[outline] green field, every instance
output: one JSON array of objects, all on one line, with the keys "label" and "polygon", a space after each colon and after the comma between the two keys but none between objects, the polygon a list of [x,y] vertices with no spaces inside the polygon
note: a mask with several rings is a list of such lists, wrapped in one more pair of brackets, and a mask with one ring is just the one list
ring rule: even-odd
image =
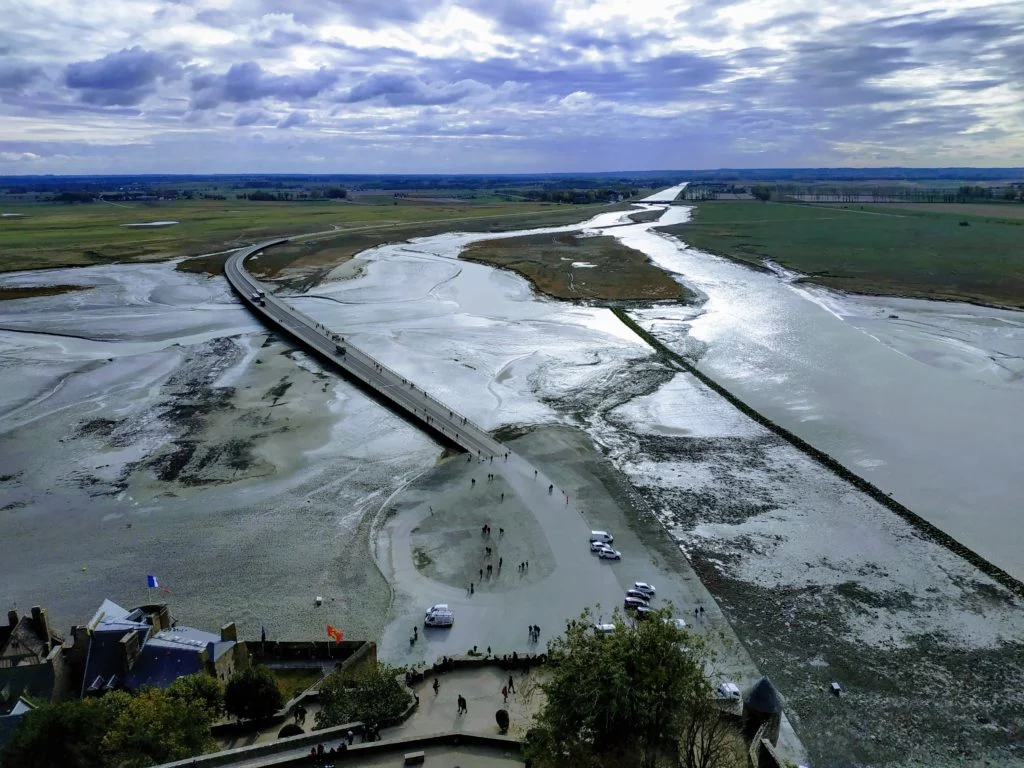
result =
[{"label": "green field", "polygon": [[990,214],[903,209],[867,205],[831,206],[739,201],[699,202],[692,223],[662,227],[693,246],[761,267],[765,258],[807,275],[806,280],[837,289],[861,293],[910,296],[933,299],[955,299],[1020,308],[1024,306],[1024,221],[1000,214],[1001,206],[989,206]]},{"label": "green field", "polygon": [[[530,203],[433,203],[388,200],[376,204],[330,201],[302,202],[256,202],[244,200],[212,201],[204,200],[149,203],[31,204],[3,204],[3,213],[20,213],[24,216],[0,218],[0,272],[128,261],[150,261],[229,250],[266,237],[338,230],[400,227],[434,221],[466,220],[481,217],[495,227],[502,216],[517,222],[503,228],[515,228],[531,217],[521,214],[536,214],[537,221],[551,222],[550,214],[581,220],[593,213],[588,207]],[[128,228],[122,224],[165,220],[181,222],[172,226],[157,228]]]}]

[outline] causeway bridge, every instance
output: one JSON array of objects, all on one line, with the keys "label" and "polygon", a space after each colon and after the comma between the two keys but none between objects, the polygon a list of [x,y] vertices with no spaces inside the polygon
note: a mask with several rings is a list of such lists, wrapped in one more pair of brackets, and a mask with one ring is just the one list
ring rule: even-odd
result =
[{"label": "causeway bridge", "polygon": [[366,350],[357,348],[340,332],[329,329],[269,292],[263,284],[246,271],[243,261],[265,249],[286,242],[291,238],[278,238],[241,249],[229,257],[225,265],[224,273],[232,287],[253,312],[262,317],[267,324],[280,328],[300,343],[341,369],[345,374],[387,401],[410,420],[481,459],[505,454],[508,449],[454,408],[441,402],[377,360]]}]

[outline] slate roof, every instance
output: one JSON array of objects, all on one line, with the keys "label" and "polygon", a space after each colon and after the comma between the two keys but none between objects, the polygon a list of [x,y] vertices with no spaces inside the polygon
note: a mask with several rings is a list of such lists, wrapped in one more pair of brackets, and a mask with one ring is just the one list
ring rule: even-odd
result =
[{"label": "slate roof", "polygon": [[34,619],[30,616],[22,616],[15,627],[6,626],[2,636],[0,636],[0,657],[11,658],[18,658],[29,656],[35,657],[18,662],[20,663],[41,663],[46,660],[47,653],[46,644],[49,638],[41,637],[38,633]]},{"label": "slate roof", "polygon": [[755,711],[767,714],[774,714],[781,713],[784,708],[784,701],[766,675],[758,681],[747,694],[744,702],[744,706]]},{"label": "slate roof", "polygon": [[[84,683],[85,690],[97,691],[116,688],[135,690],[149,686],[163,688],[182,676],[203,671],[201,656],[203,651],[207,651],[209,660],[215,661],[235,646],[235,641],[222,641],[220,635],[189,627],[178,626],[154,632],[145,612],[140,610],[129,611],[106,599],[89,626],[93,629]],[[140,631],[141,645],[139,656],[127,673],[122,668],[120,641],[124,634],[133,630]]]}]

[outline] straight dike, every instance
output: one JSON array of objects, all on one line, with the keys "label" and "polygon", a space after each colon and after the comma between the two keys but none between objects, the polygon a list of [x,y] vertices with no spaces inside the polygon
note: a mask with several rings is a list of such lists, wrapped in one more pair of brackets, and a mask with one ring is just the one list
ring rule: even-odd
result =
[{"label": "straight dike", "polygon": [[683,357],[673,351],[636,323],[622,308],[610,309],[623,323],[664,357],[679,365],[754,421],[781,437],[828,469],[904,519],[927,538],[947,548],[1020,597],[1024,597],[1024,583],[987,560],[888,495],[864,478],[854,473],[830,455],[816,448],[789,430],[764,416],[697,368]]}]

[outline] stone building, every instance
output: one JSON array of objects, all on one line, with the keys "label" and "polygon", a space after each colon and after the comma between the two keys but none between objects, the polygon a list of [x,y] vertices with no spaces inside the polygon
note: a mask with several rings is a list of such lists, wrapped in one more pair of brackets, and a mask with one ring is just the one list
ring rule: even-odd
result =
[{"label": "stone building", "polygon": [[225,624],[218,634],[179,625],[171,619],[167,604],[155,604],[126,609],[109,600],[105,600],[87,626],[73,628],[75,644],[85,654],[80,692],[82,696],[99,695],[111,690],[138,690],[145,687],[165,688],[178,678],[186,675],[203,672],[225,682],[235,670],[248,666],[248,656],[244,644],[238,642],[234,623]]}]

